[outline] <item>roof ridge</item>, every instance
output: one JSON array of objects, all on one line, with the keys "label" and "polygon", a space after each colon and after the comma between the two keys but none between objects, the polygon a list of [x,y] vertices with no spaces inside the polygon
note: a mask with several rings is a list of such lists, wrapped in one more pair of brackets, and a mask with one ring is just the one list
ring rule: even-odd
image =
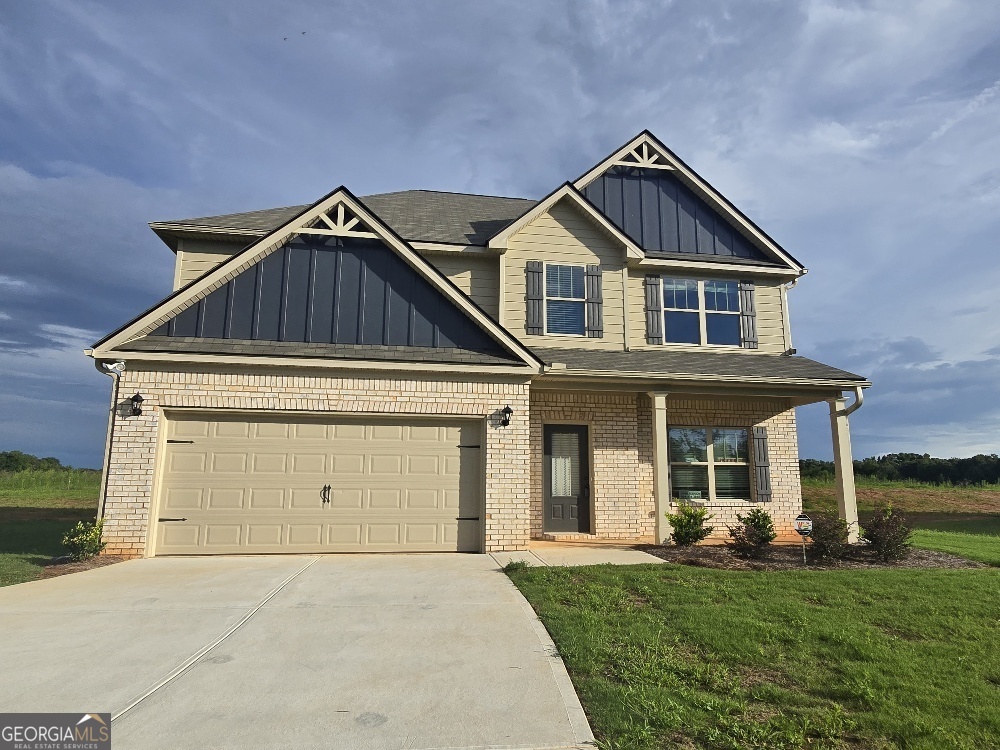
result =
[{"label": "roof ridge", "polygon": [[460,195],[472,197],[483,197],[510,200],[537,202],[537,199],[522,197],[494,195],[490,194],[484,194],[456,191],[449,191],[417,188],[417,189],[402,190],[358,196],[364,198],[378,197],[390,195],[398,195],[408,193],[432,193],[448,195]]}]

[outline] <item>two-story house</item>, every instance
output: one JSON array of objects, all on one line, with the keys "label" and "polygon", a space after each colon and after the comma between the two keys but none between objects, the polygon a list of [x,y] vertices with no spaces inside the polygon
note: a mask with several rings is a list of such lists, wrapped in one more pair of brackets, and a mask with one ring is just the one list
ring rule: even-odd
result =
[{"label": "two-story house", "polygon": [[176,255],[175,292],[86,351],[115,380],[101,508],[109,553],[135,556],[222,553],[518,550],[537,538],[664,540],[670,533],[665,514],[682,502],[706,505],[720,530],[749,508],[765,506],[785,534],[801,509],[795,406],[829,401],[842,514],[856,520],[847,418],[869,383],[859,376],[794,355],[787,293],[807,269],[649,133],[645,131],[577,179],[536,200],[416,190],[358,197],[342,186],[311,205],[150,224]]}]

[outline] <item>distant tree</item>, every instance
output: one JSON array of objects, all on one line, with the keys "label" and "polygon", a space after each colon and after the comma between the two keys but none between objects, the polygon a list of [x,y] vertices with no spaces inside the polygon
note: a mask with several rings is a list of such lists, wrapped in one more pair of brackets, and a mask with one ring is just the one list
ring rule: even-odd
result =
[{"label": "distant tree", "polygon": [[7,452],[0,452],[0,472],[17,472],[31,470],[70,469],[71,467],[65,466],[55,457],[40,458],[20,451],[11,451]]},{"label": "distant tree", "polygon": [[[928,454],[898,453],[871,457],[853,462],[856,476],[886,481],[910,480],[926,483],[952,485],[1000,484],[1000,454],[981,454],[967,458],[936,458]],[[803,478],[820,480],[833,478],[834,466],[832,462],[809,459],[800,459],[800,473]]]}]

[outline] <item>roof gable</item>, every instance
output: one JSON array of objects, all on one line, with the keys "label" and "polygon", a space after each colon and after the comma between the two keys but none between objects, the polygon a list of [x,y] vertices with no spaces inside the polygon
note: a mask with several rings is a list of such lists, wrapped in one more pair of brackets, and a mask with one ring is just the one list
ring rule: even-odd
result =
[{"label": "roof gable", "polygon": [[[649,253],[675,254],[680,256],[727,257],[756,261],[763,259],[783,265],[801,274],[806,269],[753,222],[648,131],[644,131],[578,178],[573,184],[599,206],[616,225]],[[665,198],[658,194],[662,189],[666,194]]]},{"label": "roof gable", "polygon": [[338,189],[256,242],[95,345],[95,356],[106,355],[118,346],[143,336],[303,342],[309,343],[469,349],[512,357],[515,364],[539,365],[537,359],[344,188]]},{"label": "roof gable", "polygon": [[572,184],[567,182],[535,204],[514,221],[510,223],[491,237],[488,243],[489,247],[502,249],[506,248],[511,237],[561,201],[566,200],[577,207],[608,235],[621,244],[628,257],[640,259],[645,255],[635,242],[590,203]]}]

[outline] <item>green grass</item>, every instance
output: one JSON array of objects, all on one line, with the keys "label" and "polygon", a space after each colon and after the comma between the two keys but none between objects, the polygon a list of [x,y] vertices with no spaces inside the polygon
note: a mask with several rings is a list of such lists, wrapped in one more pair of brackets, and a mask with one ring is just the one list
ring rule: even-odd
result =
[{"label": "green grass", "polygon": [[35,579],[41,569],[51,558],[66,553],[61,541],[64,534],[79,521],[93,521],[96,515],[101,473],[88,470],[54,470],[0,473],[0,587]]},{"label": "green grass", "polygon": [[1000,693],[1000,570],[915,570],[740,572],[663,565],[615,567],[513,569],[509,574],[540,615],[560,651],[603,748],[923,748],[1000,748],[1000,713],[995,710]]},{"label": "green grass", "polygon": [[935,530],[918,529],[913,532],[912,543],[915,547],[945,552],[1000,568],[1000,538],[993,536]]}]

